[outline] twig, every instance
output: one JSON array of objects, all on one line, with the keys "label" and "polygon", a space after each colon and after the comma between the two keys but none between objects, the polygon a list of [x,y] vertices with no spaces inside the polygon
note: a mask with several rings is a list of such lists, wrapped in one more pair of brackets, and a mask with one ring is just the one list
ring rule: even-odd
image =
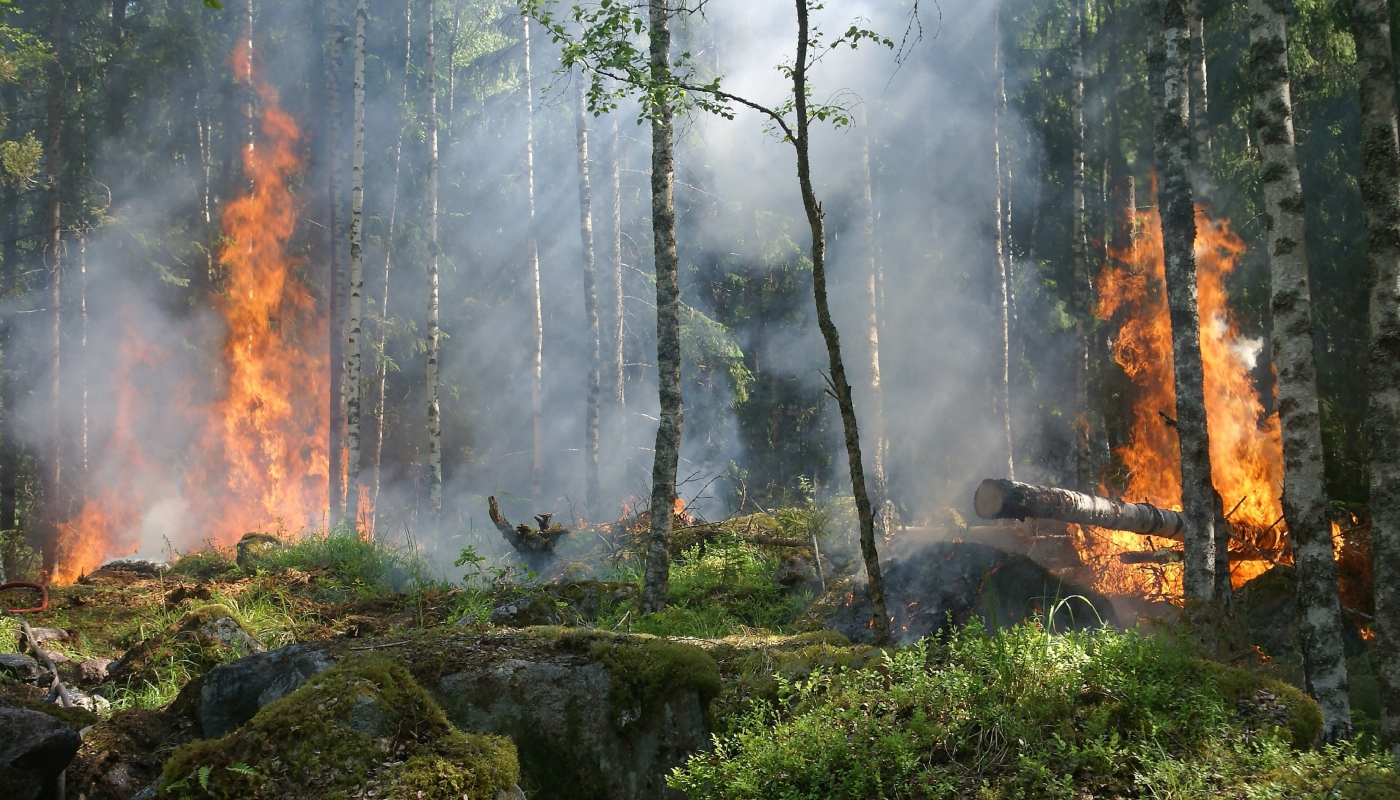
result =
[{"label": "twig", "polygon": [[1230,518],[1239,508],[1248,497],[1248,495],[1240,497],[1241,498],[1230,511],[1224,516],[1224,520],[1228,521]]},{"label": "twig", "polygon": [[402,641],[390,643],[371,645],[359,647],[352,647],[347,649],[357,651],[382,649],[404,645],[410,643],[407,641]]}]

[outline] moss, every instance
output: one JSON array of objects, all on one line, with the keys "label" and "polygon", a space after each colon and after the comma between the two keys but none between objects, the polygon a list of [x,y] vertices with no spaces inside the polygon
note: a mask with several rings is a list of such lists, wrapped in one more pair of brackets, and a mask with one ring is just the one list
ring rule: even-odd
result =
[{"label": "moss", "polygon": [[1204,684],[1213,688],[1218,698],[1227,708],[1236,709],[1249,706],[1262,690],[1270,694],[1287,708],[1287,725],[1293,747],[1300,750],[1310,749],[1322,732],[1324,721],[1319,705],[1298,688],[1279,680],[1256,675],[1245,670],[1207,661],[1201,661],[1198,668]]},{"label": "moss", "polygon": [[630,721],[642,716],[676,691],[696,691],[704,707],[721,692],[721,681],[718,666],[712,657],[699,647],[652,638],[630,637],[617,639],[599,638],[592,642],[588,652],[610,670],[609,700],[617,728],[624,729]]},{"label": "moss", "polygon": [[47,690],[28,684],[15,682],[0,685],[0,705],[12,705],[40,712],[60,720],[79,730],[95,724],[101,719],[96,713],[80,708],[65,708],[45,700]]},{"label": "moss", "polygon": [[519,780],[514,745],[498,737],[462,733],[451,727],[440,707],[412,679],[405,668],[378,654],[355,654],[317,676],[290,695],[264,707],[248,724],[221,739],[195,742],[178,749],[164,767],[160,797],[268,798],[275,797],[341,798],[372,785],[385,797],[425,798],[490,798]]},{"label": "moss", "polygon": [[238,566],[229,555],[216,549],[211,549],[182,556],[171,566],[170,573],[174,575],[181,575],[200,581],[207,581],[226,576],[238,570]]},{"label": "moss", "polygon": [[725,680],[723,690],[711,707],[713,727],[721,734],[727,729],[729,720],[747,710],[756,701],[773,702],[777,700],[780,681],[792,682],[805,679],[818,669],[828,673],[862,668],[880,657],[881,651],[873,646],[853,645],[842,635],[830,632],[814,632],[784,639],[752,649],[740,649],[727,645],[724,653],[717,649],[713,652],[720,661]]},{"label": "moss", "polygon": [[[191,679],[218,665],[252,653],[250,645],[225,643],[212,635],[205,627],[221,618],[230,618],[242,628],[243,623],[238,614],[225,604],[211,603],[198,606],[186,613],[160,633],[141,641],[124,655],[111,670],[113,680],[128,687],[158,685],[174,665],[180,665]],[[257,642],[249,633],[247,642]]]}]

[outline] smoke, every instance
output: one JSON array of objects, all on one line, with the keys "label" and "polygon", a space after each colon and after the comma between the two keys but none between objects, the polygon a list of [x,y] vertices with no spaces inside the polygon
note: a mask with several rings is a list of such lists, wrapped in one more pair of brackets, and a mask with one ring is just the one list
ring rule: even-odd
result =
[{"label": "smoke", "polygon": [[[583,511],[583,451],[587,348],[583,301],[572,77],[557,75],[558,49],[533,28],[535,217],[527,209],[520,19],[508,4],[477,0],[446,5],[436,29],[440,72],[442,383],[446,513],[435,526],[426,507],[426,398],[423,383],[427,261],[425,43],[419,3],[408,39],[401,2],[374,3],[369,29],[365,219],[366,381],[384,334],[388,374],[377,532],[393,539],[407,532],[447,558],[465,543],[493,553],[503,547],[485,520],[485,496],[496,495],[512,519]],[[866,335],[869,300],[858,219],[864,181],[874,188],[876,260],[883,273],[880,350],[892,496],[912,518],[967,505],[974,485],[1003,460],[990,397],[998,344],[992,308],[994,175],[990,134],[996,98],[992,54],[995,2],[921,7],[923,38],[895,53],[868,43],[827,53],[813,70],[814,100],[864,106],[867,129],[813,126],[813,172],[827,218],[830,294],[861,421],[868,469],[875,446]],[[164,89],[132,105],[127,132],[101,146],[94,174],[122,173],[110,225],[86,236],[87,342],[80,344],[74,320],[73,235],[66,270],[62,400],[57,410],[67,466],[86,464],[85,496],[67,498],[75,515],[85,499],[112,495],[133,508],[104,547],[104,557],[188,549],[217,534],[188,488],[188,472],[213,443],[199,411],[227,395],[226,326],[211,299],[227,287],[226,267],[217,263],[219,215],[244,183],[238,159],[243,102],[226,57],[247,19],[232,7],[191,27],[199,65],[188,75],[149,78]],[[796,399],[816,398],[816,415],[800,424],[784,416],[769,437],[816,440],[811,477],[831,492],[847,483],[841,424],[823,391],[828,364],[800,261],[810,241],[798,194],[793,148],[766,132],[762,116],[740,107],[731,121],[694,112],[681,121],[677,165],[680,254],[688,337],[682,495],[710,518],[731,512],[757,455],[753,422],[736,414],[755,370]],[[588,515],[615,519],[624,501],[648,491],[656,411],[648,130],[624,104],[615,146],[609,118],[589,118],[597,282],[608,357],[612,277],[605,219],[612,197],[606,155],[620,147],[627,406],[610,406],[605,362],[601,460],[607,506]],[[299,9],[256,2],[252,39],[266,78],[304,131],[304,167],[293,180],[299,214],[287,254],[298,280],[324,310],[327,255],[325,221],[326,168],[338,168],[349,200],[350,41],[340,71],[340,119],[328,119],[315,25]],[[777,66],[791,60],[796,21],[787,5],[707,5],[677,24],[677,51],[688,50],[732,92],[773,107],[784,104],[788,89]],[[727,330],[713,280],[727,269],[807,288],[785,316],[743,333]],[[529,498],[533,449],[525,241],[532,229],[538,241],[544,334],[541,497]],[[900,42],[910,24],[909,7],[842,0],[813,13],[828,38],[857,21]],[[48,314],[36,306],[4,309],[33,374],[46,374],[52,356]],[[54,411],[41,382],[22,407],[23,439],[38,453],[48,449]],[[303,509],[301,516],[261,522],[291,530],[324,524],[324,509]],[[373,458],[375,386],[366,383],[365,460]],[[326,162],[321,125],[341,124],[339,161]],[[307,329],[289,333],[307,352],[324,352]],[[293,396],[305,414],[322,413],[323,397]],[[862,174],[858,154],[868,136],[873,174]],[[1028,138],[1015,119],[1002,123],[1008,140]],[[413,47],[404,110],[404,47]],[[86,380],[86,402],[71,388]]]}]

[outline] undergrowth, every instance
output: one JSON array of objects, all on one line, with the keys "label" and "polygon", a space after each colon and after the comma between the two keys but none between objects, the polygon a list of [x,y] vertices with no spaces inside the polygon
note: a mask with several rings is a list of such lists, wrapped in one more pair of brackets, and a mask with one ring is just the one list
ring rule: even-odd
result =
[{"label": "undergrowth", "polygon": [[[873,668],[814,673],[803,680],[780,681],[777,703],[758,703],[733,721],[712,752],[693,756],[668,782],[694,800],[896,798],[960,799],[1121,797],[1162,798],[1377,798],[1398,796],[1400,781],[1392,762],[1344,747],[1299,754],[1321,727],[1315,704],[1290,687],[1196,659],[1187,646],[1170,640],[1107,630],[1052,635],[1031,624],[989,636],[977,621],[942,640],[928,640],[890,653]],[[1259,690],[1286,702],[1291,719],[1250,715],[1248,701]]]},{"label": "undergrowth", "polygon": [[[774,580],[780,564],[780,556],[733,535],[721,534],[703,544],[688,549],[671,564],[666,609],[656,614],[640,615],[635,598],[603,610],[598,622],[599,627],[614,629],[626,627],[632,631],[657,635],[717,638],[762,629],[774,632],[786,632],[811,602],[811,594],[803,592],[788,593]],[[625,566],[617,577],[641,584],[639,570],[627,572]]]}]

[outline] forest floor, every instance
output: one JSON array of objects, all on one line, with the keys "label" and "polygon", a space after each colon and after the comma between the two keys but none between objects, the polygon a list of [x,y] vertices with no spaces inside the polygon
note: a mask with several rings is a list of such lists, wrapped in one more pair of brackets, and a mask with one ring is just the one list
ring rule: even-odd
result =
[{"label": "forest floor", "polygon": [[[65,682],[91,698],[91,710],[59,710],[43,698],[50,679],[0,671],[0,703],[53,712],[86,731],[86,739],[68,774],[68,796],[96,800],[156,797],[351,796],[493,798],[515,781],[535,797],[563,796],[532,776],[528,740],[463,739],[434,703],[450,701],[423,676],[421,651],[480,646],[502,662],[553,647],[559,659],[593,658],[626,677],[638,697],[695,690],[705,707],[704,730],[718,737],[710,751],[686,753],[663,778],[690,798],[1337,798],[1400,798],[1400,774],[1369,738],[1335,747],[1317,743],[1321,715],[1277,663],[1240,669],[1201,659],[1182,638],[1165,631],[1096,629],[1051,634],[1034,620],[990,632],[979,618],[910,645],[879,649],[816,629],[808,610],[819,597],[791,578],[791,556],[723,531],[677,553],[667,612],[642,616],[636,607],[638,569],[625,557],[581,580],[563,571],[550,583],[520,567],[489,567],[470,548],[462,553],[462,581],[434,580],[418,556],[339,532],[308,535],[292,543],[187,553],[162,569],[102,569],[71,586],[51,587],[49,610],[24,617],[41,635]],[[357,661],[345,680],[424,707],[413,725],[438,731],[368,769],[298,781],[283,764],[276,782],[264,762],[277,723],[271,705],[214,745],[195,736],[187,690],[217,665],[296,643],[385,657],[383,663]],[[336,709],[331,679],[316,678],[290,697]],[[23,651],[16,617],[0,618],[0,653]],[[5,592],[0,602],[10,607],[30,604],[20,593]],[[821,580],[845,590],[838,569]],[[776,535],[796,516],[773,520]],[[848,564],[833,540],[833,562]]]}]

